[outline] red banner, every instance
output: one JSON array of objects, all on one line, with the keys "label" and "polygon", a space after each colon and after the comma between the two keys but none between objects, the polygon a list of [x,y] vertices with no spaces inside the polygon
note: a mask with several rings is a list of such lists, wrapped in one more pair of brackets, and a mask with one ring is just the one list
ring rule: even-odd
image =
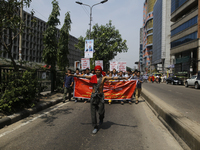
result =
[{"label": "red banner", "polygon": [[[104,83],[104,87],[103,92],[104,92],[105,100],[131,100],[136,87],[137,81],[138,80],[130,80],[128,81],[107,81]],[[88,79],[76,78],[74,78],[75,83],[74,86],[74,97],[77,98],[82,98],[89,99],[91,95],[93,87],[91,83],[90,83]]]}]

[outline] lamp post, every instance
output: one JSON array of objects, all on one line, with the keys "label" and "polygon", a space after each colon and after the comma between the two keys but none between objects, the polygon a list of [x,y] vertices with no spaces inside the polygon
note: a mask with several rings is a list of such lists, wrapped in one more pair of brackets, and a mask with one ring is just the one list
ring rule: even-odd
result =
[{"label": "lamp post", "polygon": [[84,5],[90,7],[90,21],[89,26],[90,24],[89,31],[89,38],[90,40],[91,28],[92,14],[92,8],[97,5],[100,4],[102,4],[108,1],[109,0],[104,0],[99,3],[95,4],[91,6],[83,3],[81,2],[76,1],[76,3],[80,5]]}]

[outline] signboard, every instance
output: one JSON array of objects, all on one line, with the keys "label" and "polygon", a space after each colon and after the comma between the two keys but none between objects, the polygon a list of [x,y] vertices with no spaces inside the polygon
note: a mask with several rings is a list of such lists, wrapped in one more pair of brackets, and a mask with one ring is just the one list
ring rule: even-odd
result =
[{"label": "signboard", "polygon": [[79,70],[80,68],[80,61],[75,61],[74,64],[74,69],[78,68]]},{"label": "signboard", "polygon": [[118,71],[121,71],[126,72],[126,62],[124,61],[120,61],[122,62],[118,62]]},{"label": "signboard", "polygon": [[93,58],[94,48],[94,40],[85,40],[85,56],[83,57],[88,58]]},{"label": "signboard", "polygon": [[110,61],[110,71],[114,71],[112,70],[114,69],[118,70],[118,62],[116,61]]},{"label": "signboard", "polygon": [[[122,81],[118,81],[118,80],[116,81],[106,81],[104,84],[104,88],[103,90],[105,98],[103,99],[108,100],[131,100],[137,84],[137,80]],[[74,78],[75,83],[74,86],[74,97],[77,98],[83,98],[90,99],[93,87],[91,83],[90,84],[90,80],[81,78]]]},{"label": "signboard", "polygon": [[95,60],[95,66],[101,66],[103,71],[103,60]]},{"label": "signboard", "polygon": [[84,69],[89,68],[90,70],[90,59],[88,58],[81,58],[81,69]]}]

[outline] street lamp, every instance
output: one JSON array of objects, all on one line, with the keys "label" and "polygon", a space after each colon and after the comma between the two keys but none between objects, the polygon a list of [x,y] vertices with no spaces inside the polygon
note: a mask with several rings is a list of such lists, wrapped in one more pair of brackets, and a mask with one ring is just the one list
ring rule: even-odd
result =
[{"label": "street lamp", "polygon": [[89,26],[90,24],[89,33],[89,38],[90,40],[91,28],[92,14],[92,8],[97,5],[100,4],[102,4],[108,1],[109,0],[104,0],[99,3],[95,4],[91,6],[78,1],[75,2],[80,5],[84,5],[90,7],[90,23]]}]

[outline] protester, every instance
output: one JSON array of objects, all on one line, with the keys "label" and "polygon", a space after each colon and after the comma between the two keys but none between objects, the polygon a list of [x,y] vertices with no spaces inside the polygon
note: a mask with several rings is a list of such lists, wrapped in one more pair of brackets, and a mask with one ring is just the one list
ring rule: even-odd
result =
[{"label": "protester", "polygon": [[[88,68],[86,68],[85,73],[86,76],[94,76],[92,75],[94,74],[90,73],[90,69]],[[88,100],[86,99],[84,99],[84,103],[87,103]]]},{"label": "protester", "polygon": [[[111,99],[109,101],[108,99],[109,106],[112,102],[112,100]],[[110,72],[109,75],[109,77],[112,77],[112,72]],[[108,80],[111,81],[116,81],[114,80]]]},{"label": "protester", "polygon": [[[73,74],[76,75],[81,75],[81,73],[80,73],[78,68],[77,68],[75,73]],[[78,100],[78,98],[75,98],[75,104]]]},{"label": "protester", "polygon": [[109,78],[110,71],[108,69],[106,76],[108,76]]},{"label": "protester", "polygon": [[127,75],[126,73],[125,77],[131,77],[132,73],[131,75],[131,70],[129,68],[127,71]]},{"label": "protester", "polygon": [[116,69],[113,69],[113,72],[112,77],[117,77],[118,76],[117,73]]},{"label": "protester", "polygon": [[95,72],[93,68],[91,71],[91,75],[92,73],[94,76]]},{"label": "protester", "polygon": [[137,74],[138,75],[134,78],[138,80],[136,87],[136,93],[135,94],[136,100],[135,104],[138,104],[139,103],[138,98],[140,97],[142,86],[143,81],[143,77],[141,76],[140,75],[140,71],[138,71]]},{"label": "protester", "polygon": [[[124,77],[123,75],[123,71],[120,71],[119,74],[118,78],[119,77],[121,78]],[[121,102],[122,106],[124,103],[124,101],[122,99]]]},{"label": "protester", "polygon": [[[72,88],[74,81],[74,80],[72,76],[65,75],[63,86],[64,90],[63,99],[63,103],[65,103],[66,97],[67,93],[68,94],[69,102],[71,99]],[[69,68],[67,72],[69,74],[71,74],[71,70]]]},{"label": "protester", "polygon": [[96,111],[98,111],[99,115],[99,124],[100,126],[103,122],[105,110],[104,107],[104,95],[103,90],[104,82],[107,80],[115,79],[115,80],[119,79],[117,80],[125,79],[125,77],[122,78],[118,77],[112,77],[102,76],[102,70],[101,66],[96,66],[94,70],[95,70],[96,75],[91,76],[79,75],[73,75],[69,74],[72,76],[79,77],[83,78],[90,79],[90,83],[94,84],[93,85],[93,90],[91,96],[90,102],[91,108],[91,112],[92,124],[94,128],[92,132],[94,134],[96,134],[98,132],[98,128],[96,115]]}]

